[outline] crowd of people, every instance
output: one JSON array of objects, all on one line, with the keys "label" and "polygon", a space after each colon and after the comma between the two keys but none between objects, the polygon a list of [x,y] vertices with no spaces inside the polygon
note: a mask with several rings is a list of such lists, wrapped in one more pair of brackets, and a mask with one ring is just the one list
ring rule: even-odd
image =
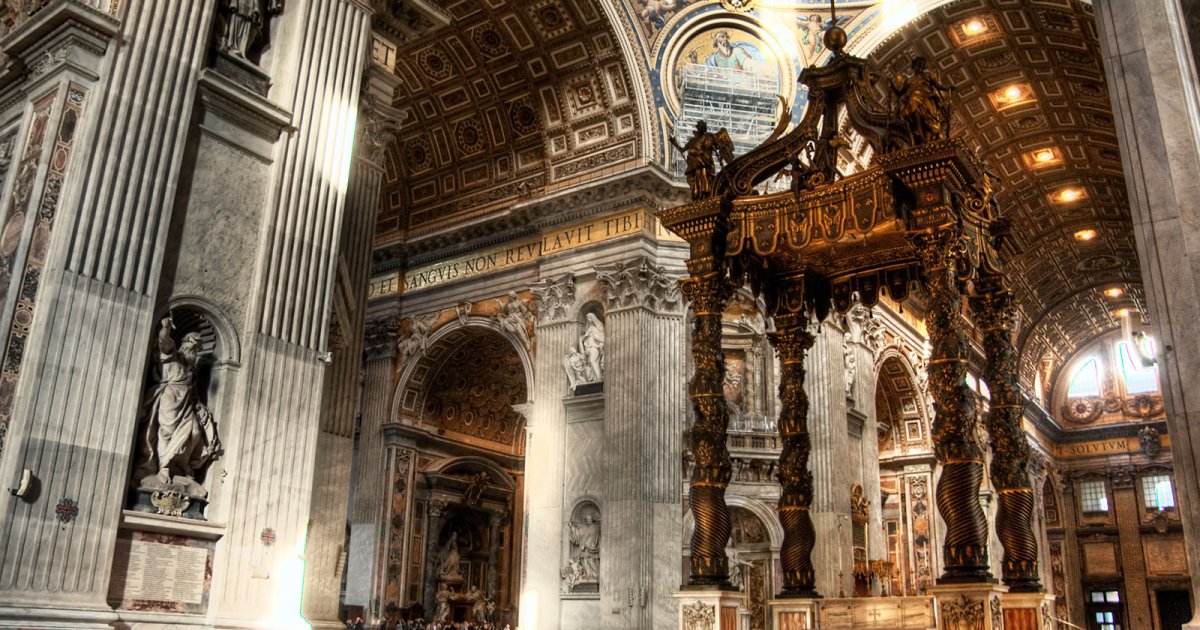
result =
[{"label": "crowd of people", "polygon": [[436,621],[426,622],[420,619],[402,620],[391,622],[386,620],[376,625],[366,624],[361,617],[346,621],[347,630],[512,630],[511,626],[507,624],[501,627],[488,623],[480,624],[466,621],[456,622],[446,621],[442,622]]}]

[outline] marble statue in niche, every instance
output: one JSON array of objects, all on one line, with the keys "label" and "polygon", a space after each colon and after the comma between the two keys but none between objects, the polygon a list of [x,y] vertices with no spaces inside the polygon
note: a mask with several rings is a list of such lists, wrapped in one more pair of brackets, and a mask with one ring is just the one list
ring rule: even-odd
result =
[{"label": "marble statue in niche", "polygon": [[569,564],[561,569],[560,574],[564,581],[565,592],[580,591],[597,591],[599,579],[601,527],[598,508],[590,502],[585,502],[576,508],[571,521],[568,525],[568,538],[571,547]]},{"label": "marble statue in niche", "polygon": [[177,343],[171,334],[175,327],[173,316],[162,318],[156,341],[157,368],[153,385],[147,394],[142,409],[142,450],[145,458],[137,471],[136,480],[140,497],[138,509],[143,509],[146,501],[155,507],[149,510],[176,516],[201,517],[197,510],[189,510],[189,505],[207,497],[207,491],[197,480],[198,475],[222,452],[215,421],[210,411],[202,402],[195,385],[195,374],[203,342],[199,332],[189,332]]},{"label": "marble statue in niche", "polygon": [[438,578],[440,582],[444,584],[462,582],[463,578],[460,571],[460,553],[458,549],[457,538],[457,532],[453,532],[438,554]]},{"label": "marble statue in niche", "polygon": [[439,622],[444,622],[448,620],[450,612],[449,603],[452,593],[445,582],[439,585],[438,590],[435,596],[435,609],[432,617],[432,621]]},{"label": "marble statue in niche", "polygon": [[283,0],[219,0],[216,19],[216,43],[218,50],[241,59],[252,60],[266,39],[270,20],[283,11]]},{"label": "marble statue in niche", "polygon": [[595,313],[587,313],[584,331],[576,345],[568,349],[563,361],[564,368],[567,374],[571,394],[577,393],[577,386],[603,382],[605,334],[604,324]]}]

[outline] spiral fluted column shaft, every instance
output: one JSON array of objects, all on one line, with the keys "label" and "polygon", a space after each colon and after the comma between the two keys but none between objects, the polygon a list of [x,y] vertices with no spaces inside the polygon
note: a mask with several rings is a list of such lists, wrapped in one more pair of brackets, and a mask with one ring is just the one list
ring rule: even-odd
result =
[{"label": "spiral fluted column shaft", "polygon": [[695,461],[690,481],[689,503],[695,520],[695,527],[690,545],[691,553],[689,584],[726,586],[728,581],[728,563],[724,550],[731,532],[729,511],[725,501],[725,492],[732,476],[732,467],[726,443],[726,435],[729,419],[723,392],[725,365],[721,347],[721,315],[734,290],[720,273],[682,280],[680,284],[683,293],[690,303],[695,316],[692,349],[695,371],[689,386],[689,395],[696,415],[690,434],[690,447]]},{"label": "spiral fluted column shaft", "polygon": [[935,418],[933,429],[936,457],[944,468],[936,489],[936,505],[947,526],[944,544],[944,571],[939,583],[987,581],[990,577],[988,558],[988,523],[979,501],[979,491],[983,477],[983,453],[977,438],[974,395],[966,382],[968,347],[965,331],[966,326],[961,315],[963,297],[959,285],[960,272],[965,264],[961,229],[946,227],[913,239],[924,267],[930,299],[926,320],[931,346],[931,355],[928,371],[930,392],[934,400]]},{"label": "spiral fluted column shaft", "polygon": [[1021,422],[1023,406],[1017,382],[1016,352],[1011,340],[1015,314],[1011,294],[1006,290],[1000,289],[972,300],[978,326],[983,331],[986,362],[983,376],[990,389],[990,408],[986,421],[993,452],[990,470],[991,480],[999,495],[996,531],[1004,549],[1002,577],[1012,592],[1034,592],[1041,590],[1038,572],[1038,545],[1032,528],[1035,500],[1026,468],[1030,450]]},{"label": "spiral fluted column shaft", "polygon": [[810,511],[813,494],[813,476],[809,468],[811,441],[807,426],[809,400],[804,388],[804,360],[806,352],[813,346],[815,338],[807,329],[807,318],[802,314],[775,315],[776,331],[769,336],[780,358],[780,381],[779,392],[781,407],[778,424],[782,445],[778,472],[781,488],[778,510],[784,534],[780,555],[783,577],[782,596],[805,597],[816,596],[812,551],[815,545],[815,532]]}]

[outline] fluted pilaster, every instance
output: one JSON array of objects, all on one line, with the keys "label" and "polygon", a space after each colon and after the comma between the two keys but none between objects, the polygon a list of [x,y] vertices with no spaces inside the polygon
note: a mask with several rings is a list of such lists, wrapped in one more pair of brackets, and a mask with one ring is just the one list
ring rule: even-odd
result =
[{"label": "fluted pilaster", "polygon": [[[246,362],[246,384],[240,410],[242,437],[230,455],[233,489],[230,497],[229,532],[217,548],[212,598],[222,622],[243,623],[245,619],[271,619],[280,624],[294,624],[303,582],[317,445],[321,426],[320,405],[326,369],[320,355],[326,350],[341,235],[348,190],[354,119],[369,36],[369,14],[354,0],[311,0],[288,11],[288,42],[297,52],[298,61],[288,74],[284,99],[299,127],[278,146],[273,176],[275,187],[269,198],[263,224],[263,251],[256,284],[254,333],[248,344],[254,351]],[[264,545],[262,532],[268,528],[275,533],[273,544]],[[277,610],[264,610],[263,602],[272,602]]]},{"label": "fluted pilaster", "polygon": [[[383,171],[378,164],[379,150],[364,138],[380,136],[380,114],[372,107],[363,107],[356,156],[352,162],[343,218],[339,258],[347,273],[339,280],[330,325],[338,329],[338,339],[329,339],[331,364],[325,386],[313,490],[312,521],[306,553],[304,616],[311,623],[338,624],[341,605],[342,572],[348,567],[344,561],[346,506],[350,496],[355,424],[359,409],[363,365],[366,292],[370,272],[372,244]],[[372,450],[369,463],[375,465],[371,470],[378,472],[378,452],[382,449],[380,428],[376,423],[360,445],[360,450]],[[366,103],[387,96],[368,93],[362,95]],[[377,497],[383,503],[387,497]]]},{"label": "fluted pilaster", "polygon": [[605,298],[606,356],[605,361],[604,484],[601,496],[605,531],[601,541],[601,610],[623,610],[619,621],[610,617],[605,627],[637,629],[659,628],[675,620],[671,594],[678,586],[675,574],[682,527],[678,506],[679,460],[683,427],[681,358],[670,350],[682,341],[682,305],[676,282],[661,269],[643,258],[598,269],[596,277]]},{"label": "fluted pilaster", "polygon": [[[395,362],[400,331],[398,304],[393,303],[386,306],[366,323],[364,330],[364,354],[361,417],[350,516],[351,539],[348,552],[345,603],[374,611],[384,592],[387,568],[378,562],[383,553],[380,547],[386,528],[385,514],[390,501],[386,472],[385,445],[382,426],[388,422],[395,385]],[[408,566],[404,563],[399,569],[401,575]]]},{"label": "fluted pilaster", "polygon": [[[526,598],[525,603],[536,603],[537,630],[555,630],[559,625],[561,579],[559,571],[566,561],[560,555],[563,532],[563,485],[566,421],[563,399],[568,393],[568,379],[561,362],[578,335],[577,324],[570,319],[575,301],[575,281],[572,273],[544,280],[532,289],[538,298],[539,320],[536,329],[537,353],[535,359],[535,381],[533,387],[533,405],[527,426],[528,446],[526,453],[526,493],[527,535],[522,555],[525,579],[522,590],[536,599]],[[527,626],[531,611],[522,610],[522,627]]]},{"label": "fluted pilaster", "polygon": [[844,335],[842,330],[830,320],[809,331],[815,341],[804,356],[805,388],[809,398],[808,430],[811,437],[810,468],[813,480],[811,515],[816,536],[813,563],[817,571],[814,584],[819,592],[831,597],[853,593],[853,535],[851,491],[857,472],[847,469],[857,459],[851,457],[848,427],[844,359]]},{"label": "fluted pilaster", "polygon": [[853,378],[850,389],[850,403],[852,409],[863,417],[861,444],[861,460],[864,497],[869,501],[868,528],[868,559],[887,559],[887,551],[882,520],[878,444],[878,419],[876,405],[877,378],[874,361],[874,350],[871,346],[871,329],[880,325],[871,318],[871,311],[860,304],[853,307],[847,314],[846,344],[854,362]]},{"label": "fluted pilaster", "polygon": [[[77,2],[58,2],[41,10],[36,20],[53,33],[61,53],[49,54],[47,38],[21,36],[5,40],[9,64],[29,63],[26,72],[4,79],[6,95],[35,94],[37,100],[17,105],[28,112],[24,141],[17,144],[19,175],[5,214],[7,230],[19,224],[17,256],[0,261],[0,348],[0,477],[8,482],[28,468],[40,483],[39,497],[10,501],[0,513],[0,625],[30,626],[29,620],[54,619],[64,627],[106,627],[114,616],[105,603],[141,393],[146,343],[152,336],[158,277],[187,128],[212,0],[184,3],[148,0],[127,8],[123,24]],[[73,516],[58,518],[58,504],[77,506]]]}]

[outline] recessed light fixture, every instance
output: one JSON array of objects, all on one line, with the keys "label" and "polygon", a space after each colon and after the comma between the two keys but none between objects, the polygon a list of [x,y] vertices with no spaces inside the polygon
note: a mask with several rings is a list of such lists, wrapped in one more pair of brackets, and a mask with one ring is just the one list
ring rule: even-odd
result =
[{"label": "recessed light fixture", "polygon": [[993,90],[988,94],[993,106],[998,110],[1003,110],[1008,108],[1033,102],[1036,100],[1032,86],[1027,83],[1015,83]]},{"label": "recessed light fixture", "polygon": [[1086,242],[1094,239],[1099,233],[1094,229],[1082,229],[1075,232],[1073,235],[1076,240]]},{"label": "recessed light fixture", "polygon": [[985,13],[954,22],[949,28],[949,33],[955,45],[962,47],[973,45],[997,39],[1003,35],[1000,25],[995,16],[989,13]]},{"label": "recessed light fixture", "polygon": [[1106,297],[1113,298],[1119,298],[1124,295],[1124,291],[1119,287],[1112,287],[1107,289],[1102,292]]},{"label": "recessed light fixture", "polygon": [[1071,203],[1082,199],[1086,196],[1084,191],[1079,188],[1064,188],[1054,195],[1054,196],[1057,201],[1064,203]]},{"label": "recessed light fixture", "polygon": [[1130,309],[1126,308],[1120,308],[1113,312],[1113,316],[1120,318],[1124,317],[1130,314]]},{"label": "recessed light fixture", "polygon": [[1048,146],[1029,151],[1022,156],[1028,168],[1042,168],[1061,164],[1063,161],[1063,156],[1061,152],[1058,148],[1052,146]]}]

